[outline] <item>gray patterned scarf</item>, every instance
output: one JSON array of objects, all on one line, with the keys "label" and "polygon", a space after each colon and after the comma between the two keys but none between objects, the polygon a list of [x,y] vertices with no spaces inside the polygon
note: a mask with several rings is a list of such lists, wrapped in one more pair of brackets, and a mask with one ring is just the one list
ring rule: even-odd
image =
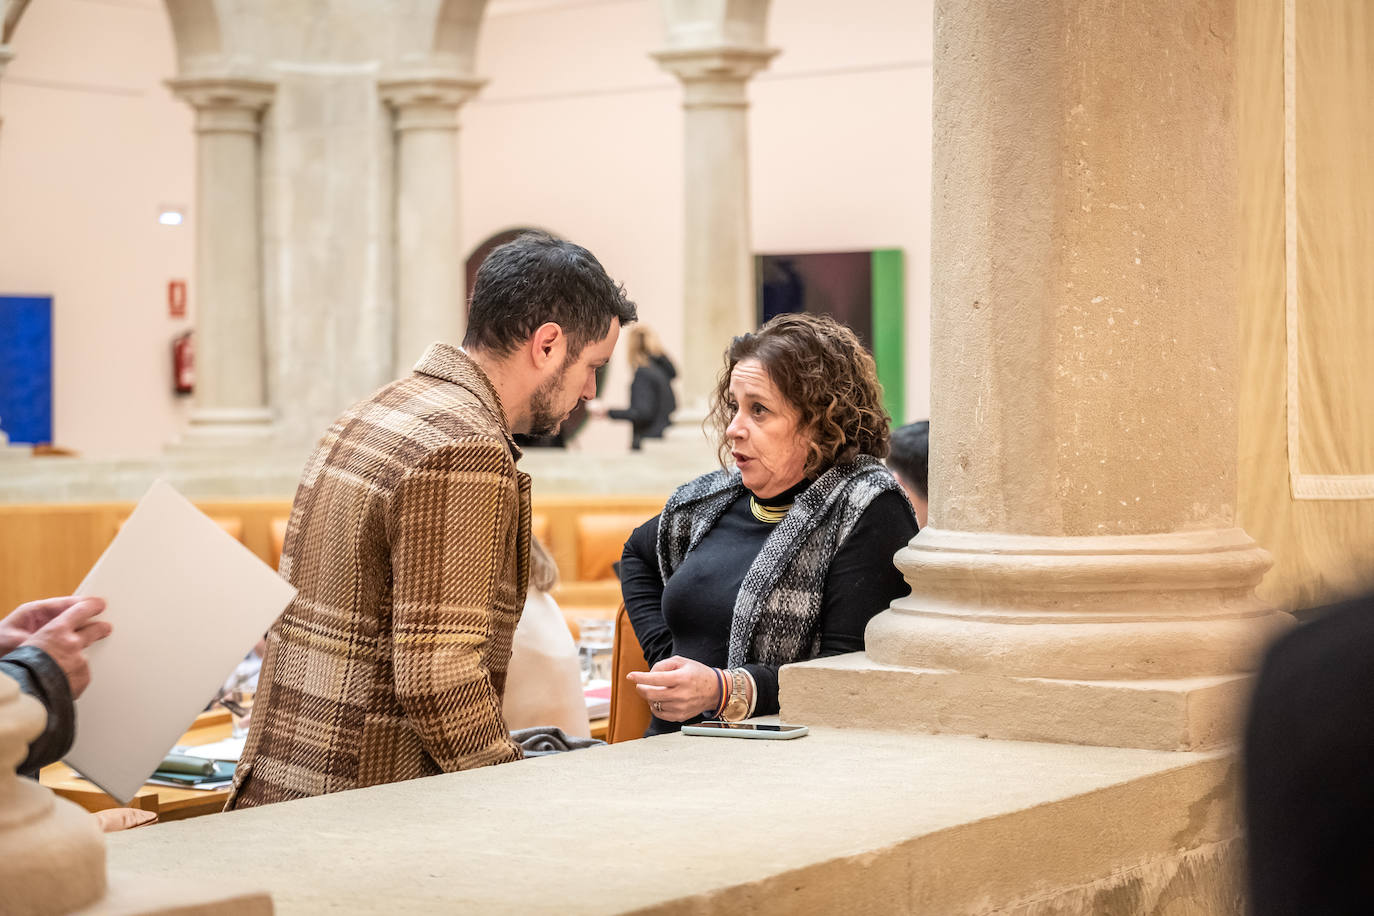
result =
[{"label": "gray patterned scarf", "polygon": [[[819,652],[819,620],[825,582],[832,559],[872,500],[883,492],[899,488],[894,476],[877,459],[863,454],[851,462],[831,467],[797,497],[792,507],[772,531],[743,579],[733,614],[727,665],[734,668],[748,661],[779,665],[814,657]],[[745,489],[737,471],[720,470],[698,478],[677,489],[660,516],[657,546],[660,573],[664,584]]]}]

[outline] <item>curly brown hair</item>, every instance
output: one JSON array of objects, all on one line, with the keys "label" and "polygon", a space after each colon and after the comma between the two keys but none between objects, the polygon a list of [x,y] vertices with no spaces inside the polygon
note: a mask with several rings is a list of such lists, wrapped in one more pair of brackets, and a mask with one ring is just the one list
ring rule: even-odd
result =
[{"label": "curly brown hair", "polygon": [[884,408],[874,360],[851,329],[827,316],[800,313],[778,315],[754,332],[735,337],[727,350],[725,366],[718,379],[707,421],[718,437],[718,457],[724,468],[730,451],[725,432],[733,417],[729,387],[735,365],[745,359],[756,359],[763,365],[778,390],[798,412],[799,427],[809,439],[805,475],[812,479],[833,465],[851,460],[863,453],[883,460],[889,453],[890,418]]}]

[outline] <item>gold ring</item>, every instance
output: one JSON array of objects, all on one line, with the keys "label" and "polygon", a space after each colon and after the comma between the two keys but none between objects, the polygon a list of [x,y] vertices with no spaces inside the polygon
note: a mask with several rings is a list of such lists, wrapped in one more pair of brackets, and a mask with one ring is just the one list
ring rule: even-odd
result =
[{"label": "gold ring", "polygon": [[656,713],[663,713],[663,706],[661,701],[654,701],[653,708]]}]

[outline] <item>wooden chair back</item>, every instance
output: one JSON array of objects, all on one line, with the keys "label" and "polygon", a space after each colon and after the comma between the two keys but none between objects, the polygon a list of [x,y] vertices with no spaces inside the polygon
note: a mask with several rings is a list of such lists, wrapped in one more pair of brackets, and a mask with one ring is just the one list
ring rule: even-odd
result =
[{"label": "wooden chair back", "polygon": [[617,612],[614,639],[611,696],[606,740],[611,744],[643,737],[651,721],[650,708],[625,675],[633,671],[648,671],[649,667],[629,619],[623,603]]},{"label": "wooden chair back", "polygon": [[279,569],[289,520],[285,517],[280,517],[270,520],[270,532],[272,561],[271,565],[273,569]]},{"label": "wooden chair back", "polygon": [[650,516],[638,513],[595,513],[583,513],[576,519],[577,551],[577,580],[587,582],[615,579],[614,564],[620,560],[625,542],[631,533]]},{"label": "wooden chair back", "polygon": [[551,553],[553,549],[551,536],[552,530],[550,518],[547,514],[539,512],[533,512],[531,518],[531,534],[533,538],[539,540]]}]

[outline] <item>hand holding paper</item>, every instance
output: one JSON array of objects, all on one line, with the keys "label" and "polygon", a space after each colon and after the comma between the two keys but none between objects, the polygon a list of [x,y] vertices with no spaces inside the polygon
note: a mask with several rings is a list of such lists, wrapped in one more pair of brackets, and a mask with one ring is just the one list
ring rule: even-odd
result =
[{"label": "hand holding paper", "polygon": [[121,802],[131,798],[210,699],[228,674],[291,600],[296,590],[163,481],[152,486],[77,591],[78,595],[103,595],[108,606],[102,618],[114,625],[114,636],[87,649],[92,686],[77,704],[77,739],[66,759],[69,764]]},{"label": "hand holding paper", "polygon": [[73,697],[79,697],[89,683],[90,677],[84,650],[95,642],[108,636],[112,629],[108,621],[92,619],[106,608],[103,599],[68,596],[25,603],[0,622],[0,655],[22,645],[41,649],[56,663],[66,677]]}]

